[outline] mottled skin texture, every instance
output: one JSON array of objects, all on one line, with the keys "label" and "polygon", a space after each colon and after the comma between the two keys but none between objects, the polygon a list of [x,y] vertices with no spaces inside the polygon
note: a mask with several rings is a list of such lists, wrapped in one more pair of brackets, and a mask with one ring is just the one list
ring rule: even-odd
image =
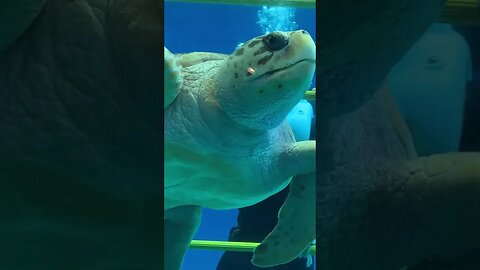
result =
[{"label": "mottled skin texture", "polygon": [[317,263],[326,270],[348,269],[373,270],[395,270],[401,267],[415,264],[422,259],[433,257],[455,258],[480,247],[480,153],[457,153],[417,158],[405,146],[410,139],[400,134],[398,126],[392,123],[391,107],[384,102],[381,92],[377,92],[390,69],[438,16],[445,1],[441,0],[415,1],[340,1],[320,0],[317,18],[319,22],[318,35],[324,38],[318,41],[319,78],[317,98],[321,104],[318,109],[317,157],[320,161],[317,173]]},{"label": "mottled skin texture", "polygon": [[[265,267],[288,262],[297,257],[314,238],[314,195],[315,141],[296,142],[292,132],[285,119],[289,111],[296,105],[310,85],[315,67],[315,44],[306,31],[278,32],[252,39],[228,56],[203,53],[184,54],[175,57],[165,49],[165,97],[171,97],[171,103],[165,102],[165,235],[166,257],[165,270],[178,270],[185,251],[198,226],[201,206],[216,209],[231,209],[250,206],[263,200],[285,188],[293,177],[291,192],[279,214],[279,224],[276,229],[281,235],[267,237],[261,246],[254,253],[253,263]],[[282,40],[288,40],[288,44],[282,47]]]},{"label": "mottled skin texture", "polygon": [[[0,192],[0,269],[8,269],[159,269],[161,265],[161,226],[162,174],[161,169],[163,134],[158,119],[162,114],[161,107],[162,81],[158,75],[162,68],[161,46],[163,22],[159,2],[151,0],[72,1],[60,0],[48,0],[40,10],[38,16],[11,16],[12,25],[30,25],[18,33],[18,39],[2,43],[5,47],[0,48]],[[27,1],[14,1],[9,4],[28,5]],[[31,17],[36,20],[28,22],[16,22]]]}]

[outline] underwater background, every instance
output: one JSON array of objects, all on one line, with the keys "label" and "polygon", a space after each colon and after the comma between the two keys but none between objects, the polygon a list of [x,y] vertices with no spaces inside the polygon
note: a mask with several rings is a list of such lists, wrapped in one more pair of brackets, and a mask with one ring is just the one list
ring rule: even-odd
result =
[{"label": "underwater background", "polygon": [[[214,4],[198,4],[165,2],[164,11],[165,17],[165,46],[173,53],[185,53],[199,51],[231,54],[239,44],[252,38],[273,31],[287,31],[301,29],[308,31],[314,40],[316,31],[315,8],[297,8],[228,5]],[[218,211],[204,208],[200,227],[194,239],[203,240],[217,240],[228,241],[230,229],[237,224],[238,210],[226,210]],[[216,269],[219,260],[223,253],[223,251],[191,250],[186,254],[182,269],[187,270],[197,269],[202,270],[211,270]],[[315,87],[315,76],[310,89]],[[312,134],[315,129],[312,125]]]},{"label": "underwater background", "polygon": [[[455,151],[480,151],[480,27],[471,25],[441,24],[436,23],[421,37],[395,66],[387,79],[388,85],[413,134],[417,149],[423,155]],[[213,52],[229,54],[241,43],[254,37],[276,30],[286,31],[300,29],[307,30],[315,41],[315,9],[269,8],[258,6],[249,6],[179,3],[165,2],[165,45],[172,53],[183,53],[197,51]],[[237,225],[238,210],[222,211],[204,209],[201,226],[194,239],[227,241],[231,228]],[[182,270],[196,269],[203,270],[216,269],[223,251],[189,250],[186,255]],[[315,119],[313,119],[310,138],[315,139]],[[445,125],[445,119],[449,119],[451,126]],[[430,115],[425,113],[425,108],[429,108]],[[315,77],[310,88],[315,87]],[[437,138],[433,140],[424,138]]]}]

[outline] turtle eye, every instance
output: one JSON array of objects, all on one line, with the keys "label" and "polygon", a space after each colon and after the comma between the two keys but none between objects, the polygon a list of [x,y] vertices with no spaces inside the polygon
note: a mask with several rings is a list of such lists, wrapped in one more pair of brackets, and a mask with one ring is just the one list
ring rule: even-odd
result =
[{"label": "turtle eye", "polygon": [[262,41],[263,41],[267,48],[271,51],[276,51],[280,50],[284,48],[288,45],[288,39],[283,33],[279,32],[272,32],[264,37]]}]

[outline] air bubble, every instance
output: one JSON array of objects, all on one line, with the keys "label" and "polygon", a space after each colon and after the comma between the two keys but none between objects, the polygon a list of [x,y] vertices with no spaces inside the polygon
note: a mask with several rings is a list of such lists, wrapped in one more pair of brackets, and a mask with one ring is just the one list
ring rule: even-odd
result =
[{"label": "air bubble", "polygon": [[295,21],[295,9],[287,7],[271,7],[263,6],[257,13],[258,19],[257,24],[261,27],[262,31],[266,34],[276,31],[292,31],[298,28],[297,24]]}]

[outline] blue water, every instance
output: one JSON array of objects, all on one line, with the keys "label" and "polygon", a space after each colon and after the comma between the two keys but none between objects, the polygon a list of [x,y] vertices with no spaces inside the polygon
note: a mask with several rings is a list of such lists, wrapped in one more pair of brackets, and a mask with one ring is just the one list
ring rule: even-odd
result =
[{"label": "blue water", "polygon": [[[238,44],[257,36],[263,35],[264,31],[258,23],[258,12],[262,7],[258,6],[254,7],[226,5],[177,3],[165,2],[165,46],[173,53],[183,53],[197,51],[213,52],[229,54],[234,51]],[[213,240],[228,240],[230,228],[236,225],[238,210],[222,211],[216,211],[204,208],[201,226],[194,239]],[[211,270],[215,269],[218,261],[224,252],[218,251],[188,250],[185,259],[183,269]],[[309,32],[315,41],[315,9],[295,9],[295,22],[299,29],[303,29]]]}]

